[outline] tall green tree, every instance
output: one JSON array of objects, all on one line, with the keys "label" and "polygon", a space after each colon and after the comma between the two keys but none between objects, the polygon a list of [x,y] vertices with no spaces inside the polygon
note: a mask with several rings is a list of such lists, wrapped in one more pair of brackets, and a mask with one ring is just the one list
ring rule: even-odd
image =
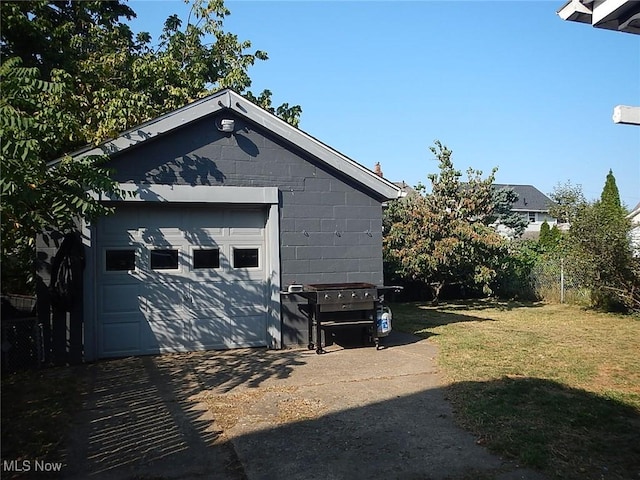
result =
[{"label": "tall green tree", "polygon": [[49,78],[54,69],[63,70],[72,75],[82,75],[77,61],[89,52],[82,52],[81,39],[91,36],[96,29],[111,31],[117,30],[121,38],[131,37],[131,30],[119,19],[123,18],[130,20],[136,17],[135,12],[120,0],[106,1],[36,0],[28,1],[4,1],[0,6],[0,17],[2,28],[0,39],[0,52],[3,58],[20,57],[25,67],[37,67],[43,78]]},{"label": "tall green tree", "polygon": [[73,219],[81,217],[91,220],[111,210],[95,200],[88,191],[105,192],[117,198],[122,193],[111,179],[107,170],[101,166],[102,157],[87,157],[78,162],[66,157],[55,166],[49,168],[44,160],[51,145],[57,141],[57,137],[67,121],[67,113],[56,109],[47,99],[65,94],[65,84],[40,80],[37,67],[22,67],[19,58],[5,60],[0,66],[0,125],[2,172],[0,179],[0,191],[2,198],[0,206],[2,276],[2,289],[25,290],[28,279],[36,234],[47,229],[66,231],[73,227]]},{"label": "tall green tree", "polygon": [[609,213],[613,219],[626,214],[626,212],[622,205],[620,198],[618,189],[615,178],[611,169],[610,169],[606,177],[605,183],[600,199],[601,207]]},{"label": "tall green tree", "polygon": [[585,284],[590,288],[593,306],[609,310],[616,309],[632,310],[640,308],[640,270],[637,258],[634,258],[630,238],[631,225],[621,205],[613,173],[609,171],[600,199],[593,203],[582,208],[571,225],[570,232],[572,264],[582,277]]},{"label": "tall green tree", "polygon": [[431,183],[431,193],[426,194],[424,186],[418,186],[419,195],[410,196],[403,200],[391,203],[385,213],[383,249],[388,268],[401,278],[426,282],[430,287],[436,304],[442,289],[446,284],[461,283],[466,286],[481,287],[486,294],[491,292],[489,285],[496,274],[506,241],[489,225],[493,220],[494,198],[492,192],[495,170],[486,178],[482,178],[482,172],[468,169],[466,182],[461,182],[461,172],[455,169],[451,156],[453,152],[437,140],[431,150],[439,162],[439,172],[428,176]]},{"label": "tall green tree", "polygon": [[[271,105],[271,91],[265,91],[256,97],[247,90],[252,84],[247,70],[257,61],[268,59],[266,52],[251,49],[251,43],[223,30],[224,19],[230,13],[221,0],[194,0],[186,22],[172,14],[167,19],[157,44],[144,32],[134,35],[126,21],[136,16],[133,10],[120,1],[35,0],[30,2],[6,1],[0,3],[0,47],[2,163],[1,173],[2,209],[2,274],[9,272],[8,265],[15,264],[17,272],[30,270],[26,261],[32,254],[33,238],[37,232],[47,229],[66,230],[80,217],[90,219],[109,211],[88,195],[87,191],[118,194],[107,169],[100,166],[100,159],[90,158],[72,162],[66,155],[82,145],[99,143],[145,121],[182,106],[221,88],[231,88],[251,98],[296,126],[301,112],[300,106],[284,104],[276,108]],[[63,159],[51,167],[46,166],[53,159]]]},{"label": "tall green tree", "polygon": [[547,221],[546,220],[541,224],[539,235],[538,242],[540,246],[545,247],[547,246],[550,240],[550,232],[551,228]]},{"label": "tall green tree", "polygon": [[66,95],[58,99],[58,109],[72,113],[73,120],[50,151],[50,158],[55,158],[86,143],[98,143],[138,124],[177,108],[222,88],[231,88],[297,126],[301,111],[299,105],[284,104],[274,108],[271,104],[271,92],[267,90],[256,96],[246,89],[252,85],[248,70],[256,61],[269,59],[267,53],[261,50],[251,50],[251,42],[224,30],[224,20],[230,13],[222,0],[193,0],[187,20],[172,14],[167,18],[156,44],[146,31],[134,35],[126,21],[135,17],[135,12],[120,1],[105,1],[40,0],[32,2],[2,2],[1,10],[0,52],[2,58],[21,57],[25,65],[39,68],[45,78],[55,73],[55,81],[66,85]]}]

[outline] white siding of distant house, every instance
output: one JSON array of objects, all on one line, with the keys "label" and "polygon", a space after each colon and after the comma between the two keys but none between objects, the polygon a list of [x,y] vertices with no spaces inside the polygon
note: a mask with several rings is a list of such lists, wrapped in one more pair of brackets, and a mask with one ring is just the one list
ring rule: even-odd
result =
[{"label": "white siding of distant house", "polygon": [[[529,221],[529,222],[522,235],[521,238],[526,239],[537,239],[542,225],[546,221],[551,226],[558,225],[557,220],[549,215],[547,212],[541,212],[517,211],[522,217]],[[513,230],[501,224],[495,224],[496,231],[502,235],[509,238],[513,238],[514,234]],[[562,225],[558,227],[562,229]]]},{"label": "white siding of distant house", "polygon": [[640,203],[633,212],[629,213],[629,217],[633,226],[631,233],[631,240],[636,256],[640,256]]},{"label": "white siding of distant house", "polygon": [[525,230],[525,233],[532,232],[539,232],[542,224],[546,221],[551,227],[557,223],[556,219],[550,216],[547,212],[531,211],[519,211],[520,215],[530,222]]}]

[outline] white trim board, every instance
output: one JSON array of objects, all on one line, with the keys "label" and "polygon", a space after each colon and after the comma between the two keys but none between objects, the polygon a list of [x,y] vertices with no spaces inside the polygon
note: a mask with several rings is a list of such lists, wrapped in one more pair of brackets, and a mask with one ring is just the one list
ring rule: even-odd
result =
[{"label": "white trim board", "polygon": [[120,183],[118,188],[134,195],[122,198],[110,197],[91,192],[92,196],[98,200],[119,202],[123,201],[132,202],[177,202],[200,203],[257,204],[278,204],[278,187],[252,187],[184,185],[142,184]]}]

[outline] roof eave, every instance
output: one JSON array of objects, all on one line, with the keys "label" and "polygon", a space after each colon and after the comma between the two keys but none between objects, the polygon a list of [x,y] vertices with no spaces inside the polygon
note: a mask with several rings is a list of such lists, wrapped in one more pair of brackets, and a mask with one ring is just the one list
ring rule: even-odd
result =
[{"label": "roof eave", "polygon": [[591,24],[592,12],[590,8],[585,5],[579,0],[570,0],[563,6],[557,12],[561,19],[565,20]]},{"label": "roof eave", "polygon": [[604,0],[600,1],[588,0],[570,0],[557,11],[557,14],[564,20],[590,24],[594,27],[604,29],[617,31],[634,34],[640,34],[640,2],[631,0]]},{"label": "roof eave", "polygon": [[372,171],[301,130],[290,125],[283,120],[259,107],[232,91],[227,91],[230,95],[230,109],[248,118],[288,142],[318,158],[336,170],[345,174],[388,200],[400,198],[401,194],[401,189],[389,181],[377,175]]},{"label": "roof eave", "polygon": [[[75,159],[96,155],[111,155],[121,152],[205,117],[227,109],[261,126],[287,142],[307,152],[336,170],[346,175],[383,198],[388,200],[400,198],[402,194],[401,189],[389,181],[376,175],[375,173],[299,129],[292,126],[276,116],[257,106],[233,91],[225,89],[201,100],[193,102],[179,109],[140,125],[112,139],[93,147],[86,147],[69,155]],[[49,163],[51,167],[60,162],[62,157]]]}]

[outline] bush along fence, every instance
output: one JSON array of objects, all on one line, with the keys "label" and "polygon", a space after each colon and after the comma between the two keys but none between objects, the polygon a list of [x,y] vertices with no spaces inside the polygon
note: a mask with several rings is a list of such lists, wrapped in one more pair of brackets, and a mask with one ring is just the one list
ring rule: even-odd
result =
[{"label": "bush along fence", "polygon": [[590,303],[590,293],[588,288],[583,285],[579,275],[572,266],[566,259],[561,257],[546,256],[539,259],[532,269],[530,277],[531,281],[531,287],[536,297],[547,302],[586,305]]}]

